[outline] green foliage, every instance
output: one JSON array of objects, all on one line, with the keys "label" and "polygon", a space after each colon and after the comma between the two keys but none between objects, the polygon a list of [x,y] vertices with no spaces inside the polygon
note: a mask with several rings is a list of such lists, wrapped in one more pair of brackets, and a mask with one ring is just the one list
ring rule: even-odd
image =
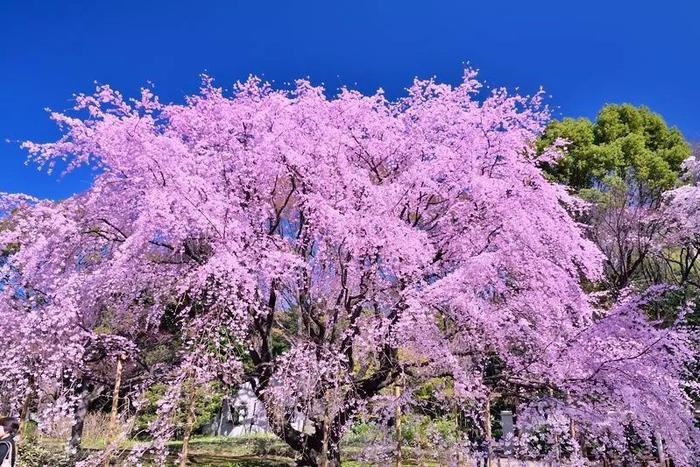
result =
[{"label": "green foliage", "polygon": [[218,384],[212,384],[202,387],[198,387],[195,392],[196,401],[195,406],[196,422],[195,420],[194,430],[198,431],[206,424],[210,422],[221,408],[224,392]]},{"label": "green foliage", "polygon": [[357,422],[351,426],[347,437],[356,441],[358,440],[360,441],[367,442],[371,436],[375,434],[375,428],[372,424],[364,422]]},{"label": "green foliage", "polygon": [[146,430],[152,421],[155,419],[157,410],[157,403],[164,394],[165,392],[165,385],[161,384],[156,384],[150,387],[149,387],[144,396],[146,401],[143,407],[140,411],[135,423],[134,430],[138,432]]},{"label": "green foliage", "polygon": [[[289,446],[278,437],[269,433],[252,433],[239,436],[229,437],[197,436],[191,439],[190,446],[193,451],[197,451],[201,453],[208,453],[213,455],[220,454],[241,457],[253,456],[258,458],[271,456],[293,458],[296,454]],[[182,445],[182,441],[175,441],[168,444],[172,452],[180,452]]]},{"label": "green foliage", "polygon": [[452,395],[454,390],[453,381],[448,378],[440,377],[442,378],[431,378],[422,383],[415,391],[416,404],[414,409],[417,414],[425,415],[432,418],[443,416],[450,413],[450,407],[446,405],[444,401],[438,395],[443,394]]},{"label": "green foliage", "polygon": [[674,186],[678,178],[682,162],[691,155],[691,148],[676,128],[669,128],[661,116],[643,106],[638,107],[628,104],[616,105],[612,104],[603,107],[594,123],[585,118],[556,120],[550,123],[538,143],[538,150],[542,151],[559,138],[568,140],[570,144],[564,156],[546,170],[556,181],[566,184],[577,190],[595,187],[616,177],[640,189],[642,196],[653,196]]},{"label": "green foliage", "polygon": [[[201,428],[212,420],[221,407],[222,401],[225,394],[220,385],[215,383],[194,387],[195,407],[195,422],[193,428],[194,432],[201,430]],[[164,396],[166,389],[166,384],[155,384],[148,389],[145,394],[146,402],[143,409],[140,412],[137,418],[134,429],[137,432],[142,432],[147,429],[150,423],[155,419],[157,410],[157,403]],[[187,409],[187,403],[184,399],[181,399],[175,422],[180,434],[185,424]],[[186,388],[185,393],[191,389]]]},{"label": "green foliage", "polygon": [[[435,447],[436,443],[448,445],[460,439],[460,430],[457,417],[453,414],[436,417],[421,415],[414,413],[407,413],[401,416],[401,433],[402,445],[406,447],[419,447],[423,449],[430,449]],[[370,422],[355,422],[342,439],[343,446],[365,446],[389,436],[394,440],[396,435],[395,428],[391,426],[387,428]]]},{"label": "green foliage", "polygon": [[424,449],[430,449],[440,445],[450,445],[457,441],[460,437],[460,432],[457,417],[452,414],[438,417],[423,416],[409,413],[402,416],[401,435],[403,445],[406,446],[418,447]]},{"label": "green foliage", "polygon": [[32,442],[23,442],[18,445],[17,467],[44,467],[48,466],[55,467],[70,467],[75,465],[76,459],[70,456],[62,449],[54,448],[50,448],[41,444]]},{"label": "green foliage", "polygon": [[179,343],[177,339],[174,339],[166,343],[159,344],[144,352],[144,359],[147,365],[152,366],[159,363],[174,363],[177,358],[177,347]]}]

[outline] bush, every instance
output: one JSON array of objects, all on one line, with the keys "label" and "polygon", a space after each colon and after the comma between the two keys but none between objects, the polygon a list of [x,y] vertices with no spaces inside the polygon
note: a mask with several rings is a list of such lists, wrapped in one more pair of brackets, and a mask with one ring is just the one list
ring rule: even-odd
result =
[{"label": "bush", "polygon": [[75,465],[77,459],[58,449],[52,449],[37,443],[19,443],[18,449],[17,467],[70,467]]}]

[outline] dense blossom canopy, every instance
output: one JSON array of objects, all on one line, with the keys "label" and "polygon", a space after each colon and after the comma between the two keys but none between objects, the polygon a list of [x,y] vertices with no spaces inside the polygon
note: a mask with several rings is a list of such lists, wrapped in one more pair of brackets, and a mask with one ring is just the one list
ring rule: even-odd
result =
[{"label": "dense blossom canopy", "polygon": [[686,160],[684,164],[688,184],[675,189],[667,193],[669,204],[668,210],[675,224],[677,234],[686,240],[700,245],[700,162],[696,155]]},{"label": "dense blossom canopy", "polygon": [[[249,379],[267,406],[272,426],[293,448],[318,454],[325,432],[334,444],[355,414],[370,409],[385,387],[400,380],[408,395],[429,377],[449,378],[445,393],[467,406],[479,405],[497,392],[513,391],[527,407],[543,407],[576,422],[578,429],[624,452],[627,428],[633,427],[646,444],[660,431],[679,466],[691,464],[697,436],[682,385],[688,338],[673,328],[660,331],[649,324],[633,298],[609,312],[599,309],[582,286],[600,278],[602,255],[569,214],[581,206],[563,187],[547,182],[537,165],[556,151],[536,152],[534,142],[549,118],[539,94],[528,98],[497,89],[484,96],[471,70],[457,87],[416,80],[405,98],[391,102],[381,92],[368,96],[346,89],[330,100],[320,88],[299,80],[292,91],[276,90],[254,78],[238,84],[230,97],[206,78],[200,93],[180,105],[164,105],[147,89],[133,102],[104,85],[93,96],[78,95],[75,115],[51,114],[65,132],[59,142],[26,145],[35,161],[51,169],[65,161],[68,171],[85,164],[97,169],[91,189],[60,202],[4,197],[9,215],[0,233],[5,283],[0,309],[0,333],[24,336],[1,365],[10,367],[14,387],[38,392],[46,410],[69,410],[72,399],[66,385],[87,372],[100,372],[90,355],[138,354],[143,333],[163,333],[166,320],[180,343],[180,356],[168,372],[171,388],[159,411],[165,421],[187,378],[235,383]],[[294,431],[291,423],[300,412],[310,420],[316,435]],[[523,408],[522,433],[543,420]],[[173,432],[156,422],[153,431],[162,439]]]}]

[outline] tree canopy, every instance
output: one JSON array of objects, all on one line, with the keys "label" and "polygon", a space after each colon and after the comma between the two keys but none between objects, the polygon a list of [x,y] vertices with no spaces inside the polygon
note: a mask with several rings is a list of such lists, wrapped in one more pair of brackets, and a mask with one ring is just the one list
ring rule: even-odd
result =
[{"label": "tree canopy", "polygon": [[578,190],[599,187],[610,176],[616,177],[635,187],[642,198],[657,197],[663,191],[672,188],[677,181],[682,162],[690,156],[690,147],[677,129],[668,127],[662,117],[643,106],[638,107],[628,104],[610,104],[602,108],[594,122],[584,118],[565,118],[559,121],[555,120],[549,123],[538,143],[539,149],[543,150],[559,138],[569,141],[567,149],[562,157],[548,167],[548,171],[555,180]]},{"label": "tree canopy", "polygon": [[[303,79],[291,90],[277,90],[255,78],[237,84],[230,97],[205,77],[201,91],[181,104],[163,104],[148,90],[131,102],[107,86],[77,98],[75,115],[51,114],[65,132],[58,142],[26,145],[34,160],[51,168],[67,160],[68,171],[85,164],[99,169],[91,189],[60,202],[9,197],[6,203],[19,205],[0,234],[0,248],[17,245],[2,267],[9,280],[0,303],[0,333],[34,337],[13,342],[14,352],[0,362],[4,386],[38,394],[45,413],[72,413],[80,396],[72,382],[97,377],[110,360],[92,360],[94,354],[139,356],[146,336],[176,335],[181,344],[173,361],[144,376],[133,397],[156,383],[167,384],[150,430],[157,450],[173,433],[173,412],[187,387],[214,381],[228,385],[248,381],[265,404],[272,429],[300,454],[302,465],[339,464],[340,436],[361,413],[379,414],[392,407],[383,391],[398,382],[406,389],[400,403],[409,403],[423,383],[438,377],[447,383],[432,387],[439,399],[453,402],[480,423],[491,398],[503,394],[519,399],[519,429],[524,439],[544,430],[576,447],[571,456],[581,453],[575,432],[619,455],[631,454],[630,429],[648,449],[659,432],[678,465],[691,465],[699,440],[684,388],[692,337],[682,327],[657,328],[647,321],[644,311],[656,295],[626,296],[612,307],[602,307],[586,285],[601,279],[603,256],[571,214],[582,206],[563,186],[549,182],[538,166],[557,157],[555,148],[534,147],[550,116],[540,95],[520,97],[500,88],[479,99],[480,84],[469,70],[458,87],[416,80],[406,97],[392,103],[381,92],[367,96],[345,89],[334,99]],[[639,177],[652,182],[649,159],[674,161],[681,151],[670,131],[668,149],[639,147],[641,135],[655,126],[622,107],[617,117],[601,117],[600,140],[637,164]],[[299,415],[309,422],[310,430],[294,429]],[[624,131],[639,123],[642,133]]]}]

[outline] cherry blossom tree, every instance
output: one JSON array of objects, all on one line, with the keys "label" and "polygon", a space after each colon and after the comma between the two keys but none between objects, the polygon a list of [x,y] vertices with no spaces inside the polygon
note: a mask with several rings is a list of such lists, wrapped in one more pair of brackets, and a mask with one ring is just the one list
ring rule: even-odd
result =
[{"label": "cherry blossom tree", "polygon": [[[67,172],[85,164],[97,170],[92,188],[63,202],[27,204],[0,234],[0,246],[20,245],[6,259],[2,270],[21,278],[21,290],[41,292],[41,304],[24,295],[16,301],[31,308],[23,314],[10,305],[0,305],[0,314],[48,328],[60,337],[37,336],[42,355],[53,355],[52,344],[67,354],[53,367],[34,368],[17,359],[17,367],[26,373],[58,377],[57,369],[81,369],[86,339],[77,323],[100,321],[106,316],[127,335],[171,329],[181,343],[171,370],[161,378],[169,384],[151,431],[159,451],[175,430],[170,422],[188,388],[215,380],[232,385],[248,380],[266,406],[271,429],[299,453],[301,465],[339,465],[340,439],[358,413],[381,409],[389,385],[401,383],[406,401],[422,381],[439,376],[450,381],[441,394],[466,406],[487,407],[495,392],[509,388],[523,395],[523,420],[539,421],[524,414],[535,404],[567,417],[592,436],[615,438],[617,449],[627,449],[619,437],[628,428],[642,436],[660,432],[677,464],[690,466],[699,437],[690,420],[690,403],[682,388],[687,336],[673,327],[660,332],[638,315],[636,302],[624,302],[620,311],[602,311],[583,287],[601,277],[602,255],[569,213],[582,205],[561,186],[548,182],[537,166],[556,151],[536,152],[534,143],[549,118],[540,93],[530,96],[511,95],[501,88],[486,93],[469,70],[457,87],[417,79],[402,99],[389,102],[381,91],[369,97],[344,88],[334,99],[304,80],[290,90],[277,90],[255,78],[237,84],[231,97],[205,77],[201,91],[181,104],[163,104],[147,89],[133,101],[104,85],[93,95],[77,95],[74,115],[52,114],[65,133],[58,142],[26,145],[34,161],[51,170],[64,164]],[[667,392],[667,403],[634,403],[648,387]],[[5,287],[4,294],[17,294],[20,287]],[[488,368],[497,359],[498,375]]]},{"label": "cherry blossom tree", "polygon": [[[13,254],[40,246],[49,237],[60,234],[60,226],[70,225],[71,212],[75,207],[74,200],[57,203],[38,200],[28,196],[3,194],[0,209],[7,217],[0,229],[4,241],[0,256],[3,273],[0,288],[3,298],[0,310],[3,316],[0,329],[5,340],[5,357],[0,365],[3,376],[0,386],[3,393],[3,413],[17,412],[25,421],[30,409],[37,410],[43,420],[50,421],[69,415],[72,424],[69,448],[73,452],[80,446],[85,416],[91,403],[106,396],[113,385],[115,360],[128,360],[123,385],[125,389],[144,382],[158,368],[149,368],[135,347],[144,352],[157,341],[160,333],[143,333],[135,320],[117,320],[107,308],[91,310],[49,294],[55,286],[32,274],[40,269],[45,272],[62,270],[70,265],[44,262],[50,257],[37,258],[37,263],[23,262],[19,269]],[[76,257],[76,269],[87,268],[93,254],[84,240]]]},{"label": "cherry blossom tree", "polygon": [[667,232],[662,241],[658,242],[661,248],[676,245],[675,254],[665,254],[664,258],[670,267],[678,273],[678,282],[682,284],[687,282],[700,290],[700,274],[698,260],[700,256],[700,162],[698,158],[698,151],[696,148],[695,154],[684,162],[686,184],[666,193],[665,220],[669,227]]}]

